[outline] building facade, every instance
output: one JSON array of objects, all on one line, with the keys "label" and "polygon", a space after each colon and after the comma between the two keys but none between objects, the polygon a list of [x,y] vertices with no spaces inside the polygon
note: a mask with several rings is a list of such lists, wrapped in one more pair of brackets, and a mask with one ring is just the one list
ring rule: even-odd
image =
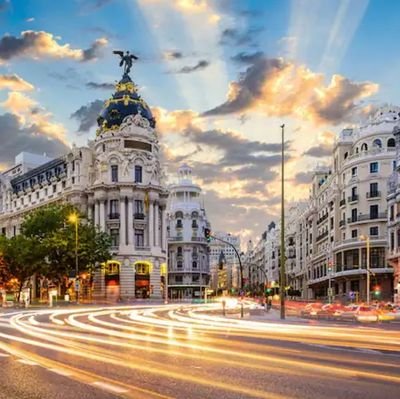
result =
[{"label": "building facade", "polygon": [[[211,282],[211,287],[215,292],[230,291],[228,292],[237,291],[240,287],[240,267],[238,257],[231,245],[233,245],[240,255],[240,237],[224,232],[216,232],[212,234],[221,240],[225,241],[226,243],[218,240],[212,239],[209,245],[210,249],[210,260]],[[219,266],[222,260],[223,266]]]},{"label": "building facade", "polygon": [[[399,177],[400,169],[400,124],[395,127],[393,132],[395,137],[396,145],[396,169],[390,177],[388,184],[388,258],[388,262],[393,268],[393,280],[394,302],[400,305],[400,175]],[[397,117],[400,121],[400,112]]]},{"label": "building facade", "polygon": [[[396,193],[392,192],[388,197],[387,182],[394,170],[396,162],[395,141],[393,130],[399,123],[399,108],[386,106],[382,108],[365,123],[355,128],[343,130],[335,143],[332,156],[332,167],[319,170],[314,173],[310,188],[310,197],[307,203],[289,210],[285,223],[286,281],[288,287],[301,292],[301,296],[306,299],[335,299],[343,301],[358,300],[365,301],[367,297],[367,241],[369,248],[370,284],[370,299],[392,300],[393,296],[393,264],[397,264],[397,249],[395,242],[400,233],[395,223],[397,209]],[[266,252],[265,265],[269,281],[279,279],[279,222],[277,227],[267,231],[265,243]],[[388,254],[388,237],[392,238],[390,250]],[[387,198],[389,199],[389,216]]]},{"label": "building facade", "polygon": [[168,204],[168,279],[169,297],[173,299],[184,298],[198,298],[203,297],[206,289],[208,289],[210,277],[210,267],[208,246],[204,234],[204,228],[210,227],[201,198],[201,188],[192,181],[192,169],[187,165],[182,165],[178,171],[179,181],[169,187],[170,194]]},{"label": "building facade", "polygon": [[49,204],[69,202],[78,208],[86,218],[111,236],[113,258],[99,269],[94,278],[94,294],[99,297],[119,297],[123,298],[146,297],[161,297],[161,267],[166,261],[167,240],[166,209],[168,195],[164,184],[159,155],[159,148],[154,119],[148,106],[137,92],[137,88],[129,76],[125,74],[116,86],[115,93],[105,104],[97,120],[98,126],[96,137],[84,147],[73,147],[69,153],[29,170],[13,175],[12,169],[2,174],[0,181],[0,228],[2,233],[11,236],[17,234],[24,216],[33,210]]}]

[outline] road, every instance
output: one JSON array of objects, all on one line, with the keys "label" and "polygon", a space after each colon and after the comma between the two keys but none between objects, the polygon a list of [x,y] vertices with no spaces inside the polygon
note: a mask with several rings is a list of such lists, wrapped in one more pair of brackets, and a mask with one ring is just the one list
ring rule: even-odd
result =
[{"label": "road", "polygon": [[345,325],[312,321],[297,322],[273,320],[267,322],[242,319],[230,314],[223,318],[219,305],[163,305],[71,308],[0,313],[0,399],[73,398],[180,398],[184,399],[227,398],[269,398],[273,399],[304,398],[400,398],[400,328],[394,325]]}]

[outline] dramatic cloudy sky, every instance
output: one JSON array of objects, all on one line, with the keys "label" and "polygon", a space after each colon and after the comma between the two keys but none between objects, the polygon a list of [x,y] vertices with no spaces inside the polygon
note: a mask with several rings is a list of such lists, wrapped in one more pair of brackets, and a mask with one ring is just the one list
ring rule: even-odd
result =
[{"label": "dramatic cloudy sky", "polygon": [[94,136],[94,123],[103,101],[109,97],[120,72],[112,49],[132,50],[140,58],[131,75],[157,118],[165,165],[171,180],[179,164],[186,162],[193,166],[197,180],[204,189],[204,200],[213,228],[241,234],[243,239],[255,238],[279,212],[280,124],[286,123],[287,183],[288,203],[307,197],[312,169],[329,162],[329,154],[336,135],[344,126],[357,123],[380,104],[398,102],[400,59],[398,51],[400,2],[375,0],[100,0],[0,0],[0,170],[11,164],[15,155],[23,150],[56,156],[65,152],[72,143],[83,145]]}]

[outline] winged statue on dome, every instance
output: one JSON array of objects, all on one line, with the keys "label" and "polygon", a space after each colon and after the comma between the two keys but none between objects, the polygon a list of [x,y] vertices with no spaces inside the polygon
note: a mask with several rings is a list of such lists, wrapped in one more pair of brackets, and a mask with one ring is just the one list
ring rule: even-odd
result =
[{"label": "winged statue on dome", "polygon": [[121,59],[120,62],[119,66],[122,67],[123,65],[124,69],[124,75],[128,75],[133,65],[133,60],[138,60],[139,58],[133,54],[132,54],[128,51],[125,52],[117,50],[113,50],[113,54],[119,55]]}]

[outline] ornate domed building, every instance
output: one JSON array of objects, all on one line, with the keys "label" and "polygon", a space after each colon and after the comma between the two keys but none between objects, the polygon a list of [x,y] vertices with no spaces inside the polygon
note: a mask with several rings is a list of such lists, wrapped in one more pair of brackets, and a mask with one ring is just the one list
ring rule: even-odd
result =
[{"label": "ornate domed building", "polygon": [[155,128],[155,121],[148,106],[137,92],[137,87],[126,73],[117,85],[115,93],[105,104],[97,120],[99,125],[93,146],[94,150],[91,183],[88,196],[88,214],[101,229],[111,235],[115,254],[113,262],[109,262],[97,276],[97,293],[101,295],[118,295],[122,297],[160,297],[161,274],[162,264],[166,262],[166,208],[167,192],[162,183],[162,172],[159,159],[159,146]]},{"label": "ornate domed building", "polygon": [[162,272],[165,268],[167,245],[166,207],[168,194],[163,182],[163,174],[160,163],[159,145],[155,128],[156,124],[149,107],[139,95],[135,84],[126,72],[116,85],[115,92],[109,100],[105,101],[104,107],[97,119],[98,125],[95,139],[83,147],[73,147],[71,152],[55,160],[26,153],[16,158],[16,165],[2,174],[0,181],[0,232],[9,236],[17,235],[24,216],[34,209],[55,202],[71,202],[103,231],[112,237],[112,259],[97,272],[94,278],[94,296],[111,298],[162,297]]}]

